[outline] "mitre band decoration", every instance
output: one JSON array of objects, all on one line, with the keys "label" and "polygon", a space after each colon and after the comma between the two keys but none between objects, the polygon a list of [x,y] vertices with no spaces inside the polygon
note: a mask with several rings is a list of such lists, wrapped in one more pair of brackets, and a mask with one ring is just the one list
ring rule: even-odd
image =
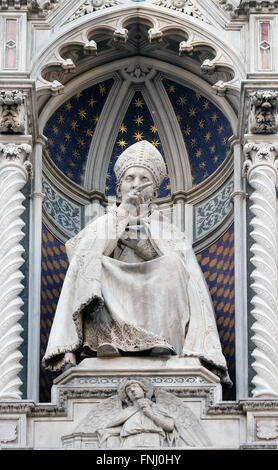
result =
[{"label": "mitre band decoration", "polygon": [[161,154],[154,145],[145,140],[137,142],[126,149],[119,157],[114,167],[115,175],[119,183],[125,171],[129,168],[134,166],[138,166],[143,167],[150,171],[153,176],[156,186],[159,188],[162,182],[167,174],[166,167],[165,163]]}]

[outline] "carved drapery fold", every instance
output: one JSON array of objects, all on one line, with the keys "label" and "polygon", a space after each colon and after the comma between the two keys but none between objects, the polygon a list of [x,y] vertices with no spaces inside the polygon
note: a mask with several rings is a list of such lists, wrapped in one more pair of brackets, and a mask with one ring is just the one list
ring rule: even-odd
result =
[{"label": "carved drapery fold", "polygon": [[251,301],[253,308],[251,313],[255,319],[252,329],[254,333],[252,337],[255,347],[252,355],[255,359],[252,365],[256,373],[252,381],[255,387],[252,393],[256,397],[278,397],[278,285],[277,254],[277,226],[276,203],[276,188],[278,157],[278,148],[273,145],[248,143],[244,148],[246,159],[244,163],[244,168],[249,183],[254,190],[250,197],[252,202],[251,211],[254,216],[250,223],[253,228],[250,234],[254,241],[251,247],[252,256],[251,261],[255,268],[251,275],[253,281],[251,285],[254,295]]},{"label": "carved drapery fold", "polygon": [[22,341],[20,336],[22,329],[18,322],[23,315],[21,309],[23,302],[20,295],[23,289],[22,281],[23,275],[20,270],[23,263],[22,254],[24,250],[20,243],[24,235],[22,231],[24,224],[21,216],[24,211],[23,202],[25,198],[21,191],[26,183],[31,170],[31,164],[28,159],[31,152],[31,146],[26,144],[18,145],[9,144],[5,145],[0,144],[0,400],[20,399],[21,395],[20,389],[21,383],[18,374],[22,367],[20,363],[22,355],[18,349]]}]

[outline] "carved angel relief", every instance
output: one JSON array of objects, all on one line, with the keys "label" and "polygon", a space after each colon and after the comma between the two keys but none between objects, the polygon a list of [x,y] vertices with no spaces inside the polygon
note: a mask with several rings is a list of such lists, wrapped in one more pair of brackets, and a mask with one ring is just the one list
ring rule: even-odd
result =
[{"label": "carved angel relief", "polygon": [[[192,447],[206,447],[211,444],[199,421],[191,410],[182,400],[171,393],[161,390],[154,390],[149,379],[124,378],[120,383],[117,395],[104,400],[94,407],[74,432],[75,440],[78,435],[83,436],[97,436],[99,448],[135,448]],[[67,440],[68,436],[64,436],[63,441]]]}]

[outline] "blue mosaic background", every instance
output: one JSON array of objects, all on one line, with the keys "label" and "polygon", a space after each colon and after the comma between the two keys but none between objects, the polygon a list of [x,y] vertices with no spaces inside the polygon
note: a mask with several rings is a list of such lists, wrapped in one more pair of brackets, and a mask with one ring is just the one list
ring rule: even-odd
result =
[{"label": "blue mosaic background", "polygon": [[[40,365],[46,349],[49,335],[57,305],[61,290],[68,266],[68,261],[64,244],[60,242],[43,226],[42,235],[42,260],[41,283],[41,331],[40,336],[41,340],[40,345]],[[51,386],[55,377],[59,375],[58,373],[52,373],[41,368],[40,373],[40,394],[39,396],[40,402],[51,401],[50,394]]]},{"label": "blue mosaic background", "polygon": [[113,84],[113,79],[108,80],[97,84],[81,92],[79,92],[56,110],[56,111],[47,122],[43,132],[48,139],[47,147],[50,157],[57,167],[70,179],[79,185],[83,184],[86,161],[92,138],[105,102]]},{"label": "blue mosaic background", "polygon": [[[193,184],[197,184],[203,181],[214,172],[229,154],[229,138],[233,134],[230,124],[224,115],[215,105],[200,94],[188,88],[167,79],[163,79],[163,85],[172,105],[183,136],[188,153],[190,164]],[[56,110],[47,123],[44,129],[44,135],[48,138],[47,149],[52,160],[55,164],[69,179],[82,186],[84,178],[84,174],[89,148],[104,105],[113,84],[113,79],[109,79],[78,93]],[[123,121],[120,126],[111,156],[106,182],[106,196],[115,196],[116,181],[113,169],[116,160],[125,148],[138,141],[145,139],[153,143],[160,151],[165,159],[158,131],[154,121],[155,111],[149,110],[140,91],[136,91],[131,101]],[[166,178],[159,191],[159,197],[169,196],[171,190],[169,178]]]},{"label": "blue mosaic background", "polygon": [[214,172],[229,154],[229,145],[228,140],[233,134],[232,129],[229,122],[220,110],[211,102],[199,93],[177,83],[169,80],[164,79],[163,84],[176,114],[188,153],[190,164],[193,184],[197,184],[203,181]]}]

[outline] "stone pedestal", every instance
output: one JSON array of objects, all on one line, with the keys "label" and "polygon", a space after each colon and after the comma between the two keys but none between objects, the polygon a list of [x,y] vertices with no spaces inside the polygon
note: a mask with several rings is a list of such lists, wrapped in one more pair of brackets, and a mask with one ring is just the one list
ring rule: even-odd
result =
[{"label": "stone pedestal", "polygon": [[[203,427],[201,423],[201,418],[210,405],[217,401],[221,400],[222,390],[218,377],[213,374],[202,366],[198,358],[182,358],[171,356],[163,358],[140,357],[98,358],[84,359],[79,366],[70,369],[57,378],[52,389],[52,401],[61,402],[66,399],[75,401],[82,396],[87,399],[92,398],[95,404],[87,407],[88,417],[82,412],[83,419],[79,420],[76,415],[74,431],[61,437],[62,447],[66,449],[81,448],[102,448],[98,441],[97,433],[92,432],[89,422],[94,420],[93,406],[96,410],[96,419],[99,419],[99,407],[96,402],[106,404],[108,408],[111,400],[102,401],[109,397],[116,396],[121,381],[126,378],[150,380],[155,392],[162,391],[169,392],[173,398],[178,397],[178,403],[184,403],[194,415],[200,426],[199,434],[203,434]],[[206,432],[204,432],[204,445],[211,445],[209,438],[205,436]],[[196,445],[200,444],[197,437]],[[117,449],[117,443],[115,439],[115,446]],[[165,446],[169,448],[166,442]]]},{"label": "stone pedestal", "polygon": [[[90,432],[95,421],[99,419],[101,406],[109,426],[113,419],[113,404],[119,397],[118,392],[119,384],[126,378],[149,380],[154,390],[153,400],[159,404],[158,394],[168,394],[173,411],[176,405],[188,410],[187,416],[180,421],[192,423],[194,421],[197,431],[191,444],[172,447],[172,449],[239,449],[274,448],[277,444],[278,401],[253,399],[233,402],[222,401],[222,388],[219,378],[202,366],[197,358],[182,358],[172,356],[163,358],[140,357],[92,358],[83,360],[78,366],[68,369],[55,380],[52,389],[52,403],[39,403],[20,401],[12,403],[8,402],[0,402],[0,447],[9,449],[24,448],[37,450],[86,449],[108,449],[100,444],[97,432]],[[115,443],[115,450],[121,447]]]}]

